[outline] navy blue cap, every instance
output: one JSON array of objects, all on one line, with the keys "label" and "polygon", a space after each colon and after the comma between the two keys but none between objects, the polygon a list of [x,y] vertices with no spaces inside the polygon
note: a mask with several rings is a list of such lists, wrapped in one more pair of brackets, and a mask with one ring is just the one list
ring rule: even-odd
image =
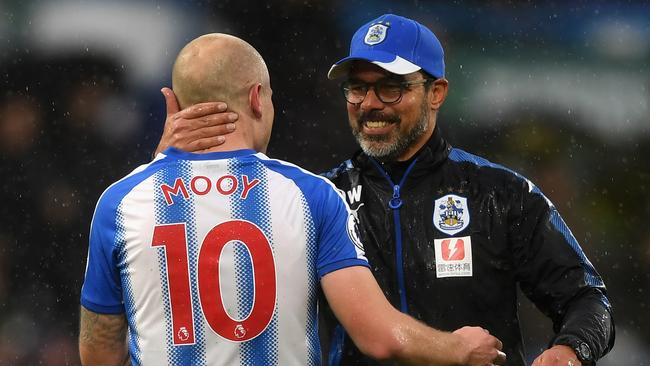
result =
[{"label": "navy blue cap", "polygon": [[390,72],[396,74],[403,75],[423,70],[432,76],[438,78],[444,77],[444,54],[443,49],[438,39],[428,28],[413,20],[393,14],[384,14],[359,28],[353,36],[350,46],[350,54],[333,65],[328,73],[328,79],[335,79],[346,75],[351,65],[353,60],[363,60],[373,63]]}]

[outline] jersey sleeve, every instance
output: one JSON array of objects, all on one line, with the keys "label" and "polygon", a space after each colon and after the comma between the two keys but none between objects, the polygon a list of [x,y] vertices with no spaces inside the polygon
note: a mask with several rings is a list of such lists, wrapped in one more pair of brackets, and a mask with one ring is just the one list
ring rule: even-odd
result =
[{"label": "jersey sleeve", "polygon": [[117,237],[117,220],[118,213],[117,202],[111,202],[110,195],[105,193],[100,199],[95,210],[91,226],[88,255],[84,282],[81,292],[81,304],[87,309],[94,312],[104,314],[117,314],[125,312],[122,297],[122,291],[118,266],[118,257],[115,248]]},{"label": "jersey sleeve", "polygon": [[318,206],[318,241],[317,270],[320,277],[328,273],[351,266],[369,266],[363,250],[363,246],[359,238],[358,222],[347,206],[345,202],[331,184],[327,183],[322,186],[322,200]]}]

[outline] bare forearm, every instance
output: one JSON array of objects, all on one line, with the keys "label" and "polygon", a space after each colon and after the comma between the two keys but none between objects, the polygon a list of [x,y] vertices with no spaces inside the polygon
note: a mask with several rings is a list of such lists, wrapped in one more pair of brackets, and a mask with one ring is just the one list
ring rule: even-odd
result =
[{"label": "bare forearm", "polygon": [[422,323],[394,309],[386,299],[369,271],[361,267],[352,267],[329,274],[321,280],[325,294],[335,314],[361,352],[373,358],[381,360],[394,360],[405,365],[452,365],[457,363],[460,358],[457,352],[461,346],[453,343],[459,338],[451,333],[443,332],[427,327]]},{"label": "bare forearm", "polygon": [[461,350],[463,346],[461,337],[451,333],[441,331],[431,328],[416,320],[403,314],[399,313],[398,319],[395,319],[392,326],[393,340],[397,345],[393,350],[391,358],[403,364],[414,365],[462,365],[463,357]]},{"label": "bare forearm", "polygon": [[81,360],[83,365],[117,365],[121,366],[130,364],[126,343],[126,321],[124,315],[112,315],[98,314],[81,307],[80,314],[80,323],[79,346]]}]

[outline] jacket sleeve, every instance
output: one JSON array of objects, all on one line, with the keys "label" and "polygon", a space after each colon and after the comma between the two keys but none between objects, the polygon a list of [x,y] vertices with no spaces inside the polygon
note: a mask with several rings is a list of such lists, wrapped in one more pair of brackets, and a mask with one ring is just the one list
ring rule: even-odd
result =
[{"label": "jacket sleeve", "polygon": [[614,324],[611,318],[610,307],[605,305],[602,300],[605,295],[597,289],[586,293],[569,302],[562,320],[559,324],[554,323],[556,335],[550,344],[574,345],[576,340],[584,342],[589,346],[594,357],[594,361],[605,355],[613,346],[615,335]]},{"label": "jacket sleeve", "polygon": [[514,258],[516,277],[520,284],[522,290],[536,305],[540,310],[552,319],[555,336],[550,344],[570,344],[575,341],[585,342],[589,347],[595,361],[603,356],[612,348],[615,336],[610,303],[607,297],[604,283],[552,203],[530,181],[523,179],[518,186],[518,193],[513,196],[509,213],[510,229],[509,235]]}]

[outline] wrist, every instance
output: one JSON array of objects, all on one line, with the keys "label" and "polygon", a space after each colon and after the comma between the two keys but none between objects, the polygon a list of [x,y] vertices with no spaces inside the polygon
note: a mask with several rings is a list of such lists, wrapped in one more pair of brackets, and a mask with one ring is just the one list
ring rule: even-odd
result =
[{"label": "wrist", "polygon": [[572,349],[575,354],[577,359],[585,366],[595,364],[595,356],[592,349],[588,344],[577,338],[572,336],[559,336],[553,343],[553,345],[562,345],[567,346]]},{"label": "wrist", "polygon": [[460,335],[452,332],[453,333],[447,333],[448,337],[448,342],[447,349],[453,351],[449,353],[452,355],[451,360],[447,360],[453,365],[466,365],[468,361],[469,357],[469,352],[467,349],[467,343],[465,339]]}]

